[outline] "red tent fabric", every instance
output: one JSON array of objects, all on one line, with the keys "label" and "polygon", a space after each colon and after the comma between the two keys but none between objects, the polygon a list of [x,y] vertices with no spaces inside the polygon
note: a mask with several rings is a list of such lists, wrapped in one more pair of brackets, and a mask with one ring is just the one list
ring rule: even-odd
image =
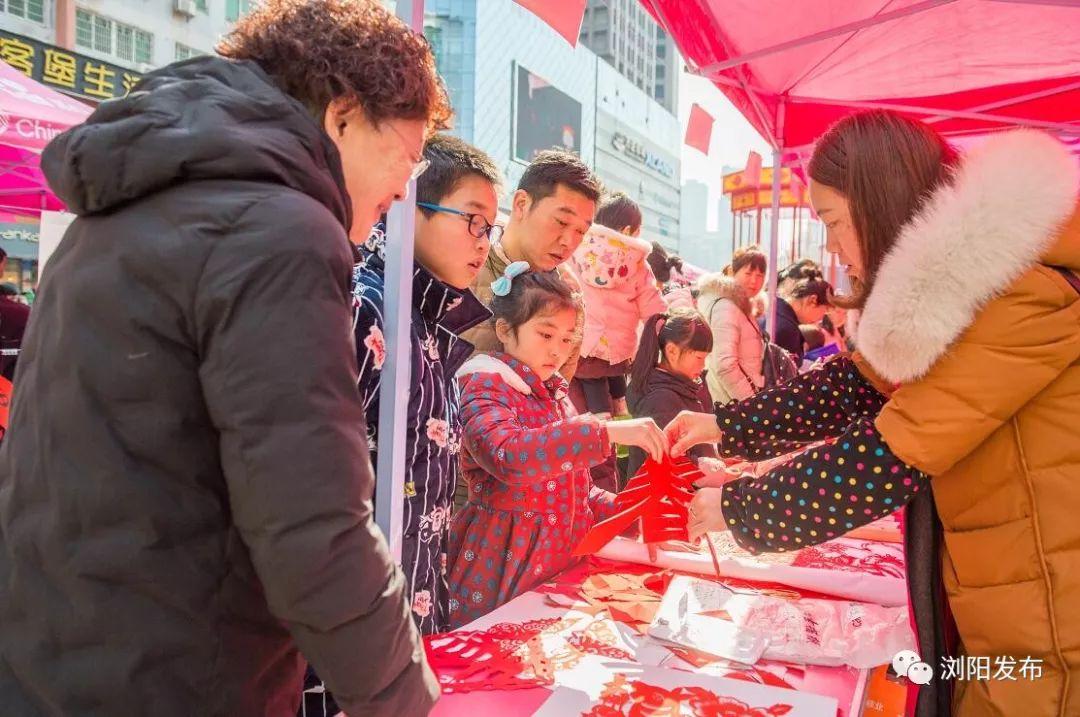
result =
[{"label": "red tent fabric", "polygon": [[749,121],[775,148],[799,151],[811,144],[830,123],[856,109],[874,107],[897,109],[934,124],[945,135],[979,134],[1018,124],[1041,127],[1069,135],[1080,134],[1080,4],[1073,0],[819,0],[811,3],[788,0],[640,0],[674,38],[691,68],[714,81]]},{"label": "red tent fabric", "polygon": [[39,152],[56,136],[71,126],[81,123],[92,111],[91,107],[41,85],[0,60],[0,208],[21,213],[37,213],[44,209],[59,210],[64,206],[50,191],[39,167]]}]

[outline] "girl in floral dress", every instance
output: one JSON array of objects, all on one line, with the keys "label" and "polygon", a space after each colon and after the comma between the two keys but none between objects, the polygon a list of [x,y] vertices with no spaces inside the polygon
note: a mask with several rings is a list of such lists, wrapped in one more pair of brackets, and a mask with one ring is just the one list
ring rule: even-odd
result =
[{"label": "girl in floral dress", "polygon": [[515,262],[492,286],[495,293],[491,308],[505,353],[475,356],[459,370],[463,427],[462,468],[469,485],[468,503],[453,519],[448,552],[451,626],[456,627],[469,622],[542,583],[572,564],[571,552],[593,524],[611,514],[613,495],[593,486],[588,470],[608,458],[614,443],[638,446],[658,460],[666,451],[665,437],[652,419],[610,422],[589,415],[577,416],[567,397],[567,383],[555,370],[563,364],[572,347],[580,302],[563,281],[548,273],[528,273],[528,263]]}]

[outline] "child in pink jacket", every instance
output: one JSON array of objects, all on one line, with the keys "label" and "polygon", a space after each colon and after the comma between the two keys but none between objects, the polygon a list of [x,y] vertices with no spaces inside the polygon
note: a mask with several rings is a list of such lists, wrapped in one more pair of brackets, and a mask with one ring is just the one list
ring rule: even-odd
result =
[{"label": "child in pink jacket", "polygon": [[652,419],[612,422],[589,415],[578,416],[567,399],[567,383],[556,371],[570,351],[577,325],[578,301],[564,281],[547,273],[520,273],[516,262],[492,286],[495,292],[491,307],[504,353],[474,356],[457,372],[461,383],[461,413],[463,421],[462,472],[468,483],[468,501],[452,521],[448,553],[451,628],[463,625],[544,582],[574,563],[571,553],[595,521],[613,513],[612,494],[593,486],[588,469],[612,455],[612,443],[639,446],[656,459],[665,453],[664,434]]},{"label": "child in pink jacket", "polygon": [[[656,279],[646,260],[653,246],[639,237],[643,217],[636,203],[621,193],[608,196],[599,208],[593,226],[568,264],[582,287],[585,309],[581,357],[571,387],[571,398],[579,411],[603,415],[620,415],[626,412],[626,390],[631,361],[636,353],[641,326],[646,319],[668,308],[657,285]],[[618,490],[618,475],[614,457],[592,471],[596,484],[611,491]]]}]

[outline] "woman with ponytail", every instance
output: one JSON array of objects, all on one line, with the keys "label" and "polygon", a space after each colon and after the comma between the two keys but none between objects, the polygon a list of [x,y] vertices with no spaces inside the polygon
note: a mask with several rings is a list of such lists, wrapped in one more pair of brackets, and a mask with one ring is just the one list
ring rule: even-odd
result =
[{"label": "woman with ponytail", "polygon": [[[628,394],[629,409],[635,418],[652,418],[660,426],[666,425],[681,411],[711,411],[712,402],[703,378],[705,362],[713,345],[712,333],[707,322],[695,309],[673,309],[664,313],[654,315],[646,321],[633,365]],[[627,476],[633,476],[644,462],[647,454],[641,448],[630,447]],[[693,458],[717,458],[714,446],[702,445],[689,450]]]}]

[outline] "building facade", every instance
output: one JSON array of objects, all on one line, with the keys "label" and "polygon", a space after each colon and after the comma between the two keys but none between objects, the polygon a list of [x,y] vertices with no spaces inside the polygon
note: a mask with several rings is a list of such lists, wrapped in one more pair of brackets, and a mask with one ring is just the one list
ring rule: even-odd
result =
[{"label": "building facade", "polygon": [[656,82],[652,96],[669,112],[677,115],[678,107],[678,87],[682,61],[674,40],[663,29],[658,29],[657,40]]},{"label": "building facade", "polygon": [[580,38],[581,42],[641,89],[652,94],[656,87],[657,25],[638,0],[589,0],[583,20]]},{"label": "building facade", "polygon": [[[91,104],[126,95],[145,72],[171,62],[211,52],[219,37],[249,8],[250,0],[149,0],[143,3],[126,0],[0,0],[0,59],[49,88]],[[8,254],[0,281],[13,284],[22,291],[37,285],[39,216],[5,209],[0,202],[0,248]]]},{"label": "building facade", "polygon": [[150,2],[131,2],[123,0],[0,0],[0,27],[7,32],[33,39],[52,47],[65,50],[139,74],[175,61],[211,52],[218,39],[252,5],[252,0],[154,0]]},{"label": "building facade", "polygon": [[425,9],[425,30],[455,108],[454,133],[489,153],[507,178],[507,191],[501,200],[505,210],[520,176],[536,151],[553,146],[573,149],[587,162],[610,189],[624,191],[644,207],[646,236],[674,247],[679,236],[680,140],[677,118],[651,97],[648,91],[604,61],[582,43],[573,49],[534,15],[510,0],[428,0]]}]

